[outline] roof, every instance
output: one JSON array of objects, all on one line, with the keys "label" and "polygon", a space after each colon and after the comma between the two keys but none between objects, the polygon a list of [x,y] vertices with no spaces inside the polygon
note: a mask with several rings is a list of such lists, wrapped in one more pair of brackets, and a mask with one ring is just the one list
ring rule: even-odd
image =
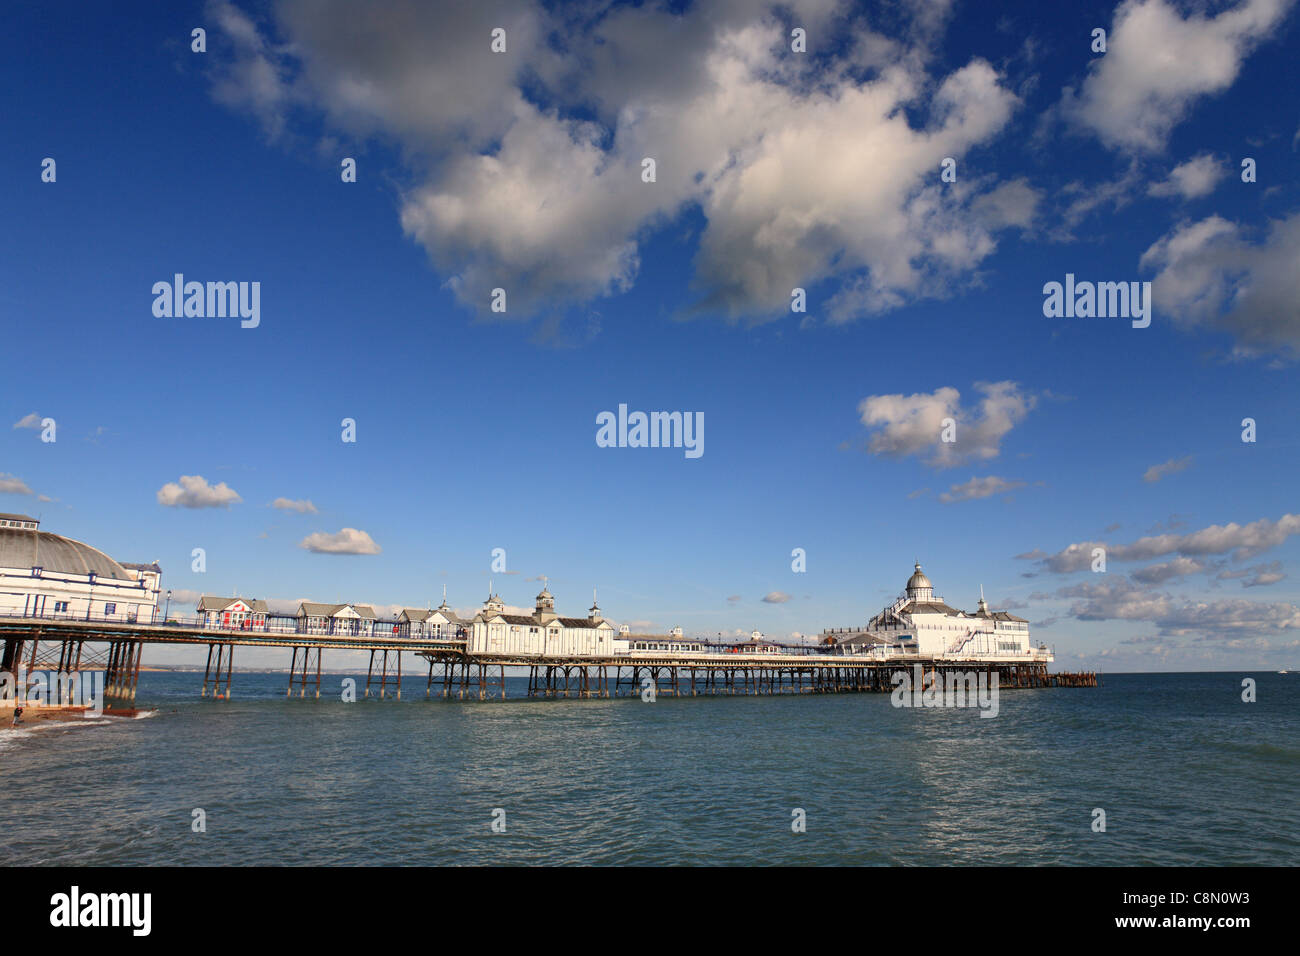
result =
[{"label": "roof", "polygon": [[[12,528],[0,528],[0,567],[23,569],[39,567],[48,572],[82,575],[94,573],[97,577],[135,582],[133,578],[122,565],[101,551],[81,542],[55,534],[34,529]],[[19,519],[24,516],[8,516]]]},{"label": "roof", "polygon": [[300,616],[315,617],[331,617],[345,608],[351,608],[362,619],[378,619],[373,607],[366,605],[344,604],[332,604],[312,602],[302,602],[299,609]]},{"label": "roof", "polygon": [[564,625],[562,626],[573,628],[594,628],[603,623],[609,623],[603,621],[599,622],[593,621],[587,618],[578,618],[560,617],[556,619]]},{"label": "roof", "polygon": [[939,613],[954,616],[964,615],[966,613],[941,602],[934,602],[912,601],[900,609],[900,613]]},{"label": "roof", "polygon": [[643,640],[666,641],[681,643],[705,644],[702,639],[669,634],[647,633],[629,633],[616,635],[618,640]]},{"label": "roof", "polygon": [[241,602],[250,607],[253,612],[265,613],[269,610],[265,600],[237,597],[222,597],[203,595],[198,602],[197,611],[222,611],[237,602]]},{"label": "roof", "polygon": [[823,632],[820,636],[820,644],[846,644],[850,645],[867,644],[890,644],[892,640],[864,628],[849,631],[847,627],[845,631]]},{"label": "roof", "polygon": [[161,574],[161,568],[156,562],[146,564],[140,563],[122,563],[123,567],[129,570],[148,571]]},{"label": "roof", "polygon": [[404,608],[398,618],[408,621],[424,621],[432,615],[432,612],[427,609]]},{"label": "roof", "polygon": [[993,612],[991,616],[996,620],[1009,621],[1028,623],[1027,619],[1014,615],[1004,611],[999,611],[997,612]]},{"label": "roof", "polygon": [[16,520],[34,522],[38,521],[38,519],[24,514],[8,513],[0,513],[0,519]]},{"label": "roof", "polygon": [[314,602],[301,602],[299,610],[301,616],[314,617],[329,617],[343,607],[343,605],[318,603]]},{"label": "roof", "polygon": [[526,625],[539,626],[538,620],[532,616],[509,614],[500,614],[499,616],[507,623],[515,625]]},{"label": "roof", "polygon": [[830,634],[825,636],[822,643],[832,643],[838,646],[852,646],[886,644],[893,643],[888,638],[864,630],[846,634]]}]

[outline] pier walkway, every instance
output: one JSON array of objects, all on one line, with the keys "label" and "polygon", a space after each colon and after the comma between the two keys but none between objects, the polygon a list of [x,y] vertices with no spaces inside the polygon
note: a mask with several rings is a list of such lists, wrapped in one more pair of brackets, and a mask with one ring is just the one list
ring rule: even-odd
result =
[{"label": "pier walkway", "polygon": [[711,652],[654,653],[638,652],[604,657],[469,655],[464,638],[404,637],[394,634],[330,634],[214,628],[176,621],[148,624],[49,617],[0,616],[0,671],[12,674],[48,669],[63,675],[88,670],[105,670],[105,697],[129,704],[134,701],[144,646],[207,645],[208,655],[201,695],[230,699],[235,647],[283,647],[292,650],[287,696],[320,696],[322,653],[329,648],[370,652],[364,696],[402,697],[403,653],[411,653],[428,663],[424,696],[477,700],[506,699],[506,668],[528,672],[528,698],[604,698],[636,696],[767,695],[894,691],[896,674],[921,675],[923,681],[969,679],[997,674],[999,688],[1096,687],[1096,673],[1049,673],[1045,662],[1002,659],[953,659],[887,658],[820,652],[815,646],[789,653],[746,654]]}]

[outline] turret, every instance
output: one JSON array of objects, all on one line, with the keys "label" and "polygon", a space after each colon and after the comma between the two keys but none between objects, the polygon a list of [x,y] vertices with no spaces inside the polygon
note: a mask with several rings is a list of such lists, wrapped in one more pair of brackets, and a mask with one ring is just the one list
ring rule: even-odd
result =
[{"label": "turret", "polygon": [[540,623],[548,623],[558,617],[555,611],[554,598],[547,588],[545,575],[543,577],[544,589],[537,595],[535,609],[535,616]]}]

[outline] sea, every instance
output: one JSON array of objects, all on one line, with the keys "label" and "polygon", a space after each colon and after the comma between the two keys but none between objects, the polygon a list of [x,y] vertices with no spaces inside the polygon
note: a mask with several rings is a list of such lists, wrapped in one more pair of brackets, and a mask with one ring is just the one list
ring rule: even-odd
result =
[{"label": "sea", "polygon": [[[286,699],[287,673],[235,673],[229,701],[200,698],[201,673],[141,673],[135,714],[0,730],[0,833],[7,865],[907,865],[1297,865],[1300,861],[1300,674],[1250,673],[1103,674],[1100,688],[1002,690],[996,718],[982,718],[978,709],[895,707],[888,694],[487,701],[425,699],[425,679],[407,677],[402,699],[343,701],[343,675],[324,675],[321,698]],[[526,681],[508,678],[509,697],[524,698]],[[1254,703],[1242,700],[1246,678],[1255,681]]]}]

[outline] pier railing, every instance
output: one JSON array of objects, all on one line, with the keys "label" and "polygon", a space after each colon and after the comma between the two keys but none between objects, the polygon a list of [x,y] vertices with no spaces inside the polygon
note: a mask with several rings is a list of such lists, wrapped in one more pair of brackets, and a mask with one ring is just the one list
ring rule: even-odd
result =
[{"label": "pier railing", "polygon": [[[309,626],[301,619],[269,614],[263,622],[245,621],[227,624],[197,615],[167,614],[165,620],[141,621],[128,615],[90,615],[64,612],[35,614],[0,610],[0,622],[41,621],[65,625],[104,625],[129,629],[153,644],[175,639],[183,643],[295,644],[325,644],[396,649],[399,645],[434,646],[471,658],[496,659],[501,654],[466,652],[466,635],[462,628],[454,635],[408,633],[404,621],[378,620],[367,631],[347,621],[342,627]],[[600,657],[620,658],[630,663],[654,658],[697,659],[719,661],[788,663],[802,661],[861,663],[907,663],[912,661],[989,662],[1044,664],[1054,662],[1054,651],[1043,648],[1031,648],[1022,654],[1001,653],[985,655],[921,654],[912,646],[889,644],[854,646],[804,643],[792,644],[691,640],[691,648],[675,654],[633,650],[606,655],[568,651],[537,655],[535,659],[594,659]]]},{"label": "pier railing", "polygon": [[246,620],[236,623],[213,622],[200,615],[168,614],[145,620],[143,615],[117,614],[110,615],[66,612],[49,612],[35,613],[0,609],[0,618],[11,620],[47,621],[57,623],[109,624],[163,630],[185,629],[209,632],[215,635],[228,635],[243,640],[256,639],[259,634],[277,638],[294,635],[315,638],[347,638],[388,640],[408,638],[417,641],[452,641],[465,639],[463,631],[451,635],[431,634],[409,634],[405,623],[392,619],[375,621],[369,629],[349,624],[322,627],[305,625],[300,619],[271,614],[263,623]]}]

